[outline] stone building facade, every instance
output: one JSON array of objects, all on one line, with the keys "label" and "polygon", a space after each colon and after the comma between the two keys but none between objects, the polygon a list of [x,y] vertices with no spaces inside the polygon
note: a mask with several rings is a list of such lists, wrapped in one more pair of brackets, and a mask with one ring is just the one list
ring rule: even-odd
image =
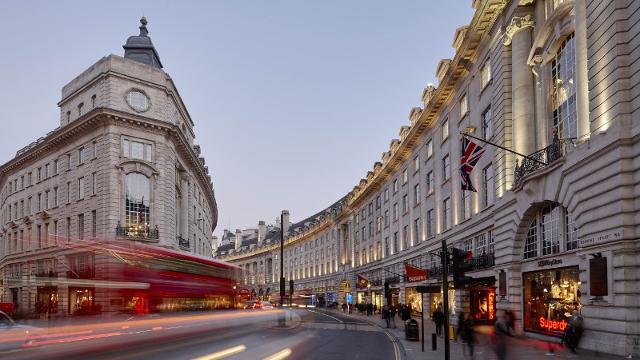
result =
[{"label": "stone building facade", "polygon": [[101,59],[63,87],[60,103],[60,126],[17,152],[16,156],[0,167],[0,206],[1,210],[0,253],[0,302],[14,303],[17,314],[32,314],[47,302],[56,314],[73,314],[79,302],[98,298],[88,283],[72,290],[66,278],[90,279],[102,266],[97,258],[90,254],[78,254],[66,245],[80,239],[126,239],[161,246],[212,258],[212,234],[217,222],[217,208],[211,179],[198,145],[194,143],[194,124],[171,78],[163,69],[158,55],[151,42],[143,19],[139,35],[130,37],[125,46],[125,56],[110,55]]},{"label": "stone building facade", "polygon": [[[640,122],[639,82],[640,2],[629,0],[596,1],[592,0],[473,0],[474,14],[471,23],[456,30],[453,43],[455,57],[441,61],[436,70],[438,86],[427,86],[422,95],[422,106],[411,109],[409,122],[372,169],[344,198],[316,215],[292,225],[286,233],[283,274],[300,288],[330,300],[381,303],[384,280],[391,284],[392,302],[409,303],[428,313],[442,300],[441,294],[432,294],[422,307],[416,298],[415,285],[404,278],[404,262],[429,270],[428,284],[439,283],[441,242],[472,252],[472,283],[465,289],[450,289],[450,309],[469,312],[479,321],[492,323],[498,310],[512,310],[516,315],[518,329],[533,337],[560,336],[573,309],[581,312],[586,322],[581,347],[619,355],[639,355],[639,310],[638,191]],[[272,259],[272,276],[259,285],[277,289],[279,246],[277,241],[252,248],[218,250],[217,257],[242,265]],[[485,151],[470,176],[477,192],[462,191],[459,170],[461,132],[474,136]],[[369,279],[370,288],[357,289],[357,274]]]}]

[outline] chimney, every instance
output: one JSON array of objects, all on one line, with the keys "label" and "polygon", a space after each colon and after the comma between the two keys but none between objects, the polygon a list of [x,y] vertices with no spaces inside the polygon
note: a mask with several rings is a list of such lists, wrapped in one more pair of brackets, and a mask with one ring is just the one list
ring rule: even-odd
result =
[{"label": "chimney", "polygon": [[224,229],[223,239],[226,239],[228,235],[229,231],[228,229]]},{"label": "chimney", "polygon": [[287,210],[283,210],[282,213],[283,223],[281,226],[282,230],[285,234],[287,233],[290,226],[289,213],[289,211]]},{"label": "chimney", "polygon": [[262,244],[266,236],[267,227],[266,226],[265,221],[259,221],[258,224],[258,244]]},{"label": "chimney", "polygon": [[235,234],[235,249],[239,249],[241,246],[241,231],[240,229],[236,229]]}]

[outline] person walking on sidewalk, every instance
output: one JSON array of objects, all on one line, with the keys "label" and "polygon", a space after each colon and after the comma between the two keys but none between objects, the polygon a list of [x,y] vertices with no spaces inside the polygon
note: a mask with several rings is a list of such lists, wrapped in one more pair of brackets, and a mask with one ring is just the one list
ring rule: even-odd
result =
[{"label": "person walking on sidewalk", "polygon": [[439,306],[438,306],[434,312],[432,316],[433,322],[435,323],[436,329],[436,333],[438,337],[442,337],[442,329],[444,321],[444,314]]},{"label": "person walking on sidewalk", "polygon": [[464,353],[466,357],[466,349],[468,349],[470,359],[474,359],[474,349],[475,339],[474,326],[473,319],[469,313],[464,315],[464,321],[459,325],[460,329],[460,336],[461,340],[465,343],[463,350],[463,355]]},{"label": "person walking on sidewalk", "polygon": [[505,360],[507,353],[507,337],[511,335],[504,312],[500,312],[497,317],[495,325],[495,334],[493,340],[495,348],[496,356],[498,360]]},{"label": "person walking on sidewalk", "polygon": [[396,312],[396,306],[395,308],[392,304],[389,308],[389,313],[390,323],[392,328],[396,328],[395,320]]},{"label": "person walking on sidewalk", "polygon": [[390,326],[390,322],[389,309],[387,305],[384,305],[381,312],[382,313],[382,317],[386,322],[386,328],[389,328]]}]

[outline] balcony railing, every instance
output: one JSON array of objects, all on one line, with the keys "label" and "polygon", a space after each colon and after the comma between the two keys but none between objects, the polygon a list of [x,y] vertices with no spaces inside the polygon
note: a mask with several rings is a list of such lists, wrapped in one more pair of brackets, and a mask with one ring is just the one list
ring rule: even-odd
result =
[{"label": "balcony railing", "polygon": [[552,164],[557,160],[564,157],[574,149],[576,138],[563,139],[559,139],[556,132],[553,138],[552,143],[548,146],[531,154],[520,163],[516,161],[514,176],[514,181],[516,186],[519,185],[524,177],[538,170],[546,167]]},{"label": "balcony railing", "polygon": [[86,268],[88,269],[78,270],[71,270],[67,271],[67,278],[72,279],[91,279],[95,277],[95,273],[94,268]]},{"label": "balcony railing", "polygon": [[177,240],[180,247],[185,250],[189,250],[190,246],[190,244],[189,240],[184,238],[180,236],[176,236]]},{"label": "balcony railing", "polygon": [[121,237],[133,239],[150,240],[154,240],[159,239],[159,231],[157,225],[153,228],[149,226],[138,225],[126,226],[121,226],[119,222],[116,228],[116,236]]},{"label": "balcony railing", "polygon": [[[475,255],[472,259],[465,261],[471,265],[471,271],[480,270],[490,268],[495,265],[495,258],[494,253],[489,253],[476,256]],[[429,277],[432,278],[442,275],[442,266],[437,266],[429,269]],[[448,265],[448,275],[453,273],[452,265],[450,262]]]}]

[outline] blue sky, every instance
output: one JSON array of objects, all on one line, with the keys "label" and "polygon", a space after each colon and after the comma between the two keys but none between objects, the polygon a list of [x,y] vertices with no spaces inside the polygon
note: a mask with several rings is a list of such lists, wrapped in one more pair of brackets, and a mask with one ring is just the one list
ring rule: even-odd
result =
[{"label": "blue sky", "polygon": [[289,209],[293,221],[300,220],[326,207],[350,191],[387,149],[391,139],[397,137],[400,126],[408,123],[408,113],[413,106],[419,106],[422,89],[429,83],[435,83],[435,69],[439,60],[453,56],[452,41],[455,28],[469,23],[473,13],[470,0],[438,1],[257,1],[117,1],[101,2],[71,1],[0,1],[0,82],[0,122],[3,127],[0,144],[0,163],[14,157],[15,151],[56,127],[61,87],[102,57],[110,53],[122,55],[125,38],[138,32],[138,20],[143,15],[147,16],[149,32],[167,72],[172,76],[196,125],[196,142],[200,144],[213,178],[219,210],[218,235],[223,230],[255,226],[258,220],[274,221],[282,209]]}]

